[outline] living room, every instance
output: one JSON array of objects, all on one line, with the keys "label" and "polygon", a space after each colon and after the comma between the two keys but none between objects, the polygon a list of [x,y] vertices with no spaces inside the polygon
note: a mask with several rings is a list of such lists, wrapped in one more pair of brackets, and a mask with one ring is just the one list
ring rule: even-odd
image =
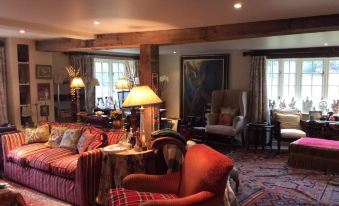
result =
[{"label": "living room", "polygon": [[0,2],[0,132],[1,139],[0,190],[0,205],[339,205],[339,164],[338,160],[339,142],[339,27],[338,0],[317,1],[313,0],[263,2],[262,0],[242,1],[148,1],[66,1],[38,0],[27,2],[14,0]]}]

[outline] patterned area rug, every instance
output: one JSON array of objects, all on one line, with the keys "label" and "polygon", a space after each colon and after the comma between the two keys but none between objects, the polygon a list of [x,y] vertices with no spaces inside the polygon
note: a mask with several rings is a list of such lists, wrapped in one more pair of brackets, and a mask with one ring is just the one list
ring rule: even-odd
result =
[{"label": "patterned area rug", "polygon": [[259,151],[256,152],[239,149],[228,154],[235,161],[235,166],[239,171],[240,187],[237,196],[240,204],[248,206],[251,205],[321,205],[339,205],[339,174],[324,174],[324,172],[294,168],[287,165],[288,153],[277,155],[274,153]]},{"label": "patterned area rug", "polygon": [[[9,183],[12,188],[18,192],[21,193],[25,200],[28,206],[69,206],[71,205],[51,197],[44,194],[15,183],[11,182],[6,180],[0,179],[0,183],[4,183],[5,182]],[[1,202],[0,204],[1,206]]]}]

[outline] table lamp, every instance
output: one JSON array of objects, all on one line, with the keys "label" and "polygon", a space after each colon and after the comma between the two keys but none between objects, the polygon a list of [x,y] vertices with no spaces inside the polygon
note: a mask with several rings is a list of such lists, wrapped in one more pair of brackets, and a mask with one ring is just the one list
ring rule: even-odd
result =
[{"label": "table lamp", "polygon": [[140,136],[142,139],[143,143],[145,143],[145,139],[144,120],[144,105],[150,105],[162,103],[162,101],[154,92],[149,86],[136,86],[134,87],[133,87],[129,94],[127,96],[122,106],[123,107],[130,107],[141,106],[140,109]]},{"label": "table lamp", "polygon": [[76,107],[77,105],[77,122],[81,121],[80,120],[80,116],[78,114],[80,111],[80,95],[79,91],[80,89],[85,87],[85,85],[81,77],[74,77],[71,82],[70,87],[75,89],[76,90],[77,98]]}]

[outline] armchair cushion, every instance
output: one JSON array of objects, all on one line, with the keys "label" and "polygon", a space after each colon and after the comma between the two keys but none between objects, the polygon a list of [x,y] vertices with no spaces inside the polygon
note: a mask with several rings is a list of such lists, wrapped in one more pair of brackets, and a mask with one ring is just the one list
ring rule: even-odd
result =
[{"label": "armchair cushion", "polygon": [[206,128],[205,132],[208,133],[223,135],[228,136],[235,136],[236,132],[236,130],[233,126],[217,125],[207,125]]},{"label": "armchair cushion", "polygon": [[31,155],[39,151],[45,151],[49,149],[43,144],[45,143],[32,143],[34,144],[30,144],[15,148],[15,149],[9,151],[7,156],[7,160],[21,165],[24,166],[26,165],[26,160],[27,156]]},{"label": "armchair cushion", "polygon": [[233,122],[234,116],[233,114],[226,113],[222,113],[219,115],[219,119],[218,123],[219,125],[232,126]]},{"label": "armchair cushion", "polygon": [[297,139],[299,138],[307,136],[306,135],[306,133],[304,131],[296,129],[281,129],[281,138],[286,139],[295,139],[293,138]]},{"label": "armchair cushion", "polygon": [[207,125],[213,125],[217,124],[217,122],[219,115],[218,113],[209,113],[205,114],[205,116],[207,120]]},{"label": "armchair cushion", "polygon": [[109,205],[114,206],[138,206],[143,203],[145,202],[157,200],[166,200],[178,198],[175,194],[167,193],[159,193],[143,192],[125,189],[123,188],[117,188],[115,189],[111,189],[109,195]]},{"label": "armchair cushion", "polygon": [[300,119],[301,119],[300,115],[292,114],[288,114],[276,113],[276,120],[280,122],[281,123],[280,125],[282,129],[300,129]]}]

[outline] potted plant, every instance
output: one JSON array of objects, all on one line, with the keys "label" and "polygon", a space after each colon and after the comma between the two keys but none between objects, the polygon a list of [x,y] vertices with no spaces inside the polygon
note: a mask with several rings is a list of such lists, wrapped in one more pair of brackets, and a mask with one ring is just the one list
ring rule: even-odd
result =
[{"label": "potted plant", "polygon": [[110,117],[112,120],[112,124],[114,129],[118,129],[122,128],[122,112],[118,110],[115,110],[110,112]]}]

